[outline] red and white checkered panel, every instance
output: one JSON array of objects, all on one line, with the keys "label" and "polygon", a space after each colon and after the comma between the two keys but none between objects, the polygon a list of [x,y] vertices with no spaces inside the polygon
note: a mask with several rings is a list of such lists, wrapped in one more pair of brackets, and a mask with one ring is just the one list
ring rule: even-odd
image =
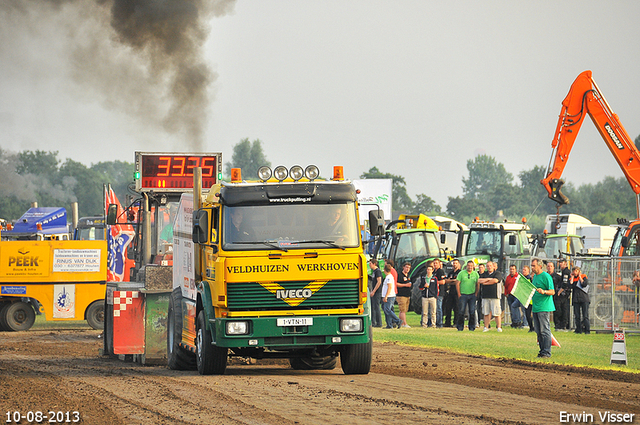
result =
[{"label": "red and white checkered panel", "polygon": [[113,291],[113,350],[114,354],[144,354],[145,346],[145,318],[144,297],[140,291]]}]

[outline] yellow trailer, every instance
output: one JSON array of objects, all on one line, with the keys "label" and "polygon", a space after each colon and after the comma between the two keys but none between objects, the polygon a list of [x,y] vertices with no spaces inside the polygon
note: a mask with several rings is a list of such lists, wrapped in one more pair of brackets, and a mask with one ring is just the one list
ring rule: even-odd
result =
[{"label": "yellow trailer", "polygon": [[27,330],[34,324],[36,311],[44,314],[47,321],[86,320],[94,329],[102,329],[104,322],[104,302],[106,287],[107,259],[107,241],[45,240],[47,241],[0,241],[0,330]]}]

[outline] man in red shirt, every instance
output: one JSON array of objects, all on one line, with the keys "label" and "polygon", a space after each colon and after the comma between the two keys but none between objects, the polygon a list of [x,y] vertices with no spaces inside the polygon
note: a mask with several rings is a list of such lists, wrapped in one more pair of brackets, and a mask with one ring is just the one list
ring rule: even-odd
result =
[{"label": "man in red shirt", "polygon": [[505,280],[505,294],[507,297],[507,301],[510,308],[511,322],[511,328],[523,328],[521,313],[519,305],[515,308],[511,306],[517,300],[515,296],[511,294],[514,285],[517,280],[519,275],[517,269],[516,265],[511,265],[509,274]]}]

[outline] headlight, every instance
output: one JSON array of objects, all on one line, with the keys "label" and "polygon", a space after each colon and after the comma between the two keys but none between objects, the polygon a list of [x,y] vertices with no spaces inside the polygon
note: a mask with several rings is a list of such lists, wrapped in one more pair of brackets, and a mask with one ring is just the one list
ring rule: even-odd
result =
[{"label": "headlight", "polygon": [[286,179],[288,175],[288,171],[286,167],[282,166],[279,166],[274,169],[274,175],[277,180],[282,181]]},{"label": "headlight", "polygon": [[319,170],[317,166],[313,165],[310,165],[306,167],[305,171],[305,175],[309,180],[313,180],[319,177]]},{"label": "headlight", "polygon": [[340,320],[340,332],[361,332],[363,329],[363,318],[345,318]]},{"label": "headlight", "polygon": [[304,171],[301,166],[297,165],[294,165],[294,166],[290,168],[289,173],[291,177],[294,181],[297,181],[301,179],[304,175]]},{"label": "headlight", "polygon": [[257,175],[258,173],[258,178],[262,181],[266,181],[270,179],[272,174],[272,170],[267,166],[263,166],[258,169]]},{"label": "headlight", "polygon": [[227,321],[226,324],[226,335],[244,335],[249,333],[249,325],[247,321]]}]

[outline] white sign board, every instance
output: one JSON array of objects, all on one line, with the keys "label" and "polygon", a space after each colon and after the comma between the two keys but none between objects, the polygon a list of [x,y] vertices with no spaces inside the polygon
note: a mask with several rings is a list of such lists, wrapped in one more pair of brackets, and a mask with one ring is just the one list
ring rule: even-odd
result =
[{"label": "white sign board", "polygon": [[100,272],[101,249],[54,249],[53,262],[53,272]]},{"label": "white sign board", "polygon": [[362,205],[365,204],[377,204],[384,213],[385,220],[390,220],[392,215],[392,179],[361,179],[352,181],[356,190],[361,190],[357,196],[359,205],[360,224],[363,225],[368,218],[369,211],[377,209],[376,205]]},{"label": "white sign board", "polygon": [[195,259],[194,254],[194,244],[192,241],[192,229],[193,195],[189,193],[183,193],[181,198],[177,213],[174,220],[173,239],[173,288],[181,287],[182,295],[187,298],[194,300],[196,299],[196,295],[194,263]]}]

